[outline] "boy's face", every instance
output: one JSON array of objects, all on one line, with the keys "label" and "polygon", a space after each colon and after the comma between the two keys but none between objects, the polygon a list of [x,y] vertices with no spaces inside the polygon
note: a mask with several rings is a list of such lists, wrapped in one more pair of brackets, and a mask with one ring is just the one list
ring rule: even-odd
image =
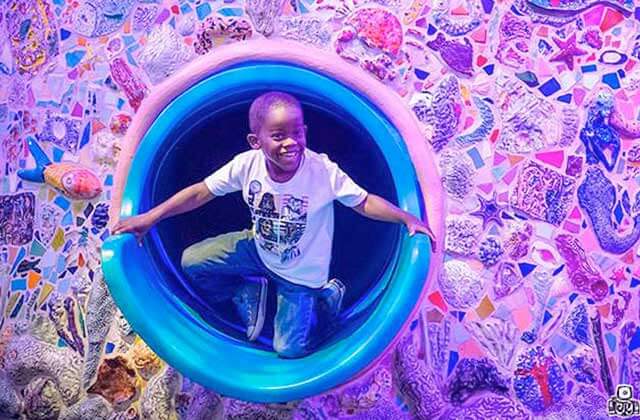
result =
[{"label": "boy's face", "polygon": [[306,146],[306,132],[307,128],[304,124],[301,110],[295,106],[283,104],[279,104],[270,107],[265,114],[259,132],[249,134],[247,138],[250,145],[253,149],[262,149],[267,159],[267,169],[274,178],[286,178],[295,173],[299,166]]}]

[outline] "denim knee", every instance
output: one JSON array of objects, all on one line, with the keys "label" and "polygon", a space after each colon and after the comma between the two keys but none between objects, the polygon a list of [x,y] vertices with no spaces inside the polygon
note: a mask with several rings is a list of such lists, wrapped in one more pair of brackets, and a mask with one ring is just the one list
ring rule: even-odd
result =
[{"label": "denim knee", "polygon": [[195,251],[195,247],[192,245],[184,250],[182,254],[181,261],[181,267],[185,273],[189,274],[198,266],[200,262],[197,256]]},{"label": "denim knee", "polygon": [[305,356],[311,353],[311,346],[307,345],[288,345],[284,342],[279,342],[278,340],[274,340],[273,345],[274,350],[280,357],[285,358],[300,358]]}]

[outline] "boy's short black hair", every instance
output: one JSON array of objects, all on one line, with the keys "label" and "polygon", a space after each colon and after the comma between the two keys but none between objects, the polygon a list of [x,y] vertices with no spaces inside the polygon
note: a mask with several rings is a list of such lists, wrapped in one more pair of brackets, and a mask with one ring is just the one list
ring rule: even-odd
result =
[{"label": "boy's short black hair", "polygon": [[272,106],[281,105],[288,105],[296,107],[302,112],[302,108],[300,102],[292,95],[284,92],[276,91],[271,91],[261,95],[252,102],[249,111],[249,122],[251,133],[258,133],[263,122],[266,113]]}]

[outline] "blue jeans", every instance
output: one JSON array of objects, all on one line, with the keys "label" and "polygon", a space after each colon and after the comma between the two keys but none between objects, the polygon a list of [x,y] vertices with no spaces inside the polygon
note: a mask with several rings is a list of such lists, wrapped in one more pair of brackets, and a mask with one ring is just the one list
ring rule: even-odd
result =
[{"label": "blue jeans", "polygon": [[214,289],[217,301],[231,299],[243,285],[243,281],[237,277],[266,277],[271,285],[277,285],[277,310],[274,322],[274,333],[273,348],[282,357],[301,357],[310,353],[317,343],[318,309],[322,289],[315,289],[294,284],[271,272],[264,264],[258,255],[252,231],[248,230],[233,232],[206,239],[189,247],[183,252],[181,264],[184,271],[189,277],[200,284],[207,283],[207,289]]}]

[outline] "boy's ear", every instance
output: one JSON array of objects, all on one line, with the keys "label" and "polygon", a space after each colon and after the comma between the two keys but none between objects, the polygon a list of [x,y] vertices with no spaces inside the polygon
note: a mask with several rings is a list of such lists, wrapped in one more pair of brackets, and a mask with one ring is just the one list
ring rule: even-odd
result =
[{"label": "boy's ear", "polygon": [[249,144],[252,149],[260,149],[260,143],[258,138],[256,134],[251,133],[247,135],[247,140]]}]

